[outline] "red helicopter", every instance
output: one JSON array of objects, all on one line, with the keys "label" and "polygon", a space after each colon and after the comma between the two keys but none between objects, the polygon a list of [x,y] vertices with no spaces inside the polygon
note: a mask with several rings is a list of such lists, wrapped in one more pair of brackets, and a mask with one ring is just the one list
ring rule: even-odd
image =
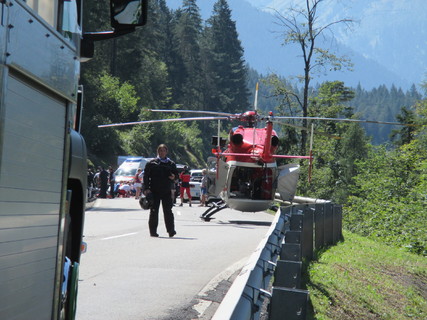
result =
[{"label": "red helicopter", "polygon": [[[97,127],[107,127],[161,122],[203,120],[238,120],[246,124],[237,126],[229,132],[228,143],[226,149],[224,139],[219,138],[220,127],[218,125],[218,136],[212,138],[215,146],[212,150],[214,157],[208,159],[209,194],[218,199],[213,205],[202,214],[201,219],[209,221],[212,215],[226,207],[245,212],[256,212],[268,209],[274,200],[278,191],[282,200],[291,201],[295,195],[299,172],[299,164],[290,164],[278,167],[276,162],[276,158],[308,159],[312,165],[313,155],[303,156],[276,155],[279,143],[279,139],[273,128],[273,115],[271,111],[268,117],[261,117],[256,110],[237,114],[204,111],[184,110],[168,110],[150,109],[154,112],[185,112],[215,114],[211,117],[176,118],[101,125]],[[256,128],[256,124],[264,120],[266,124],[264,128]]]},{"label": "red helicopter", "polygon": [[[210,220],[212,215],[226,207],[246,212],[253,212],[264,211],[270,207],[276,196],[276,190],[280,195],[281,200],[292,201],[295,195],[299,173],[299,165],[291,164],[277,167],[276,158],[310,159],[310,169],[313,158],[311,153],[307,156],[276,155],[279,143],[279,139],[273,128],[273,116],[271,112],[267,118],[260,117],[255,109],[235,116],[247,126],[240,125],[229,131],[228,144],[225,150],[221,152],[221,144],[211,151],[217,157],[208,159],[209,176],[215,183],[209,188],[209,192],[219,196],[222,200],[202,214],[201,218],[206,221]],[[266,126],[262,128],[256,128],[256,122],[266,120]]]}]

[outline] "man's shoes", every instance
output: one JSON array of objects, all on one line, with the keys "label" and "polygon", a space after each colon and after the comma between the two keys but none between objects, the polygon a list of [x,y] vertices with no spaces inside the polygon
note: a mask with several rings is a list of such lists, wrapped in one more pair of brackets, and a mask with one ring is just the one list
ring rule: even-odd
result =
[{"label": "man's shoes", "polygon": [[171,232],[169,233],[169,237],[174,237],[172,236],[176,235],[176,231]]},{"label": "man's shoes", "polygon": [[178,206],[182,207],[183,205],[183,203],[182,203]]},{"label": "man's shoes", "polygon": [[192,206],[190,202],[189,207],[191,207]]},{"label": "man's shoes", "polygon": [[153,237],[159,237],[159,234],[155,233],[150,233],[150,236]]}]

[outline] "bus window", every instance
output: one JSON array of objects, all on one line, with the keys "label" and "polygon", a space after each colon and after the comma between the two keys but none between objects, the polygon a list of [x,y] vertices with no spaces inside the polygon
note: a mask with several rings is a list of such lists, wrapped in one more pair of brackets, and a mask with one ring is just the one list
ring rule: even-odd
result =
[{"label": "bus window", "polygon": [[80,26],[78,22],[79,17],[78,16],[78,10],[77,5],[75,0],[69,1],[64,1],[63,11],[62,28],[61,28],[65,37],[73,41],[77,42],[82,32]]},{"label": "bus window", "polygon": [[31,8],[48,23],[53,27],[56,28],[57,18],[56,14],[58,9],[58,0],[26,0],[27,5]]}]

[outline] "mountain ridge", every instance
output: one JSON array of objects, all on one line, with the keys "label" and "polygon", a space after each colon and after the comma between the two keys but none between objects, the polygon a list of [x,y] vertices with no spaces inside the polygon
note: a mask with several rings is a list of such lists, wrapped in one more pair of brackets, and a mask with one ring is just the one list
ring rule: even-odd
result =
[{"label": "mountain ridge", "polygon": [[[425,51],[427,47],[427,21],[427,10],[421,10],[422,0],[411,1],[411,8],[398,0],[349,0],[344,3],[335,1],[326,2],[332,4],[318,17],[324,21],[332,21],[354,15],[355,20],[365,13],[358,25],[354,26],[354,30],[349,32],[340,27],[334,30],[336,41],[328,42],[333,44],[331,51],[339,56],[348,56],[354,65],[354,71],[336,72],[328,72],[313,79],[313,85],[328,80],[341,80],[348,86],[354,87],[359,84],[366,89],[370,89],[383,85],[390,87],[394,85],[407,91],[412,84],[418,85],[425,79],[427,67],[425,56]],[[279,36],[280,29],[277,18],[271,12],[270,8],[274,8],[279,12],[284,12],[294,0],[228,0],[240,39],[245,52],[244,56],[247,63],[261,74],[268,74],[273,72],[284,77],[296,76],[302,73],[303,67],[300,49],[295,45],[282,46]],[[203,19],[206,20],[211,15],[213,6],[216,0],[197,1]],[[171,9],[175,9],[182,5],[182,0],[168,0],[168,5]],[[414,39],[413,33],[415,28],[408,21],[412,16],[412,21],[420,26],[418,32],[419,40]],[[420,13],[415,16],[414,11]]]}]

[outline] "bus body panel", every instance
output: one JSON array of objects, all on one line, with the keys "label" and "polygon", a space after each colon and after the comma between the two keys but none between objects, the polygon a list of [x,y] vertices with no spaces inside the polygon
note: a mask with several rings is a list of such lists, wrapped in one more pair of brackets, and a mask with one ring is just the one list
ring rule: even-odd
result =
[{"label": "bus body panel", "polygon": [[37,81],[42,83],[58,94],[64,96],[73,101],[77,100],[77,88],[80,70],[79,60],[76,54],[76,49],[72,41],[62,37],[62,36],[23,3],[16,1],[12,1],[13,5],[8,7],[8,23],[6,27],[7,39],[6,64],[9,65]]},{"label": "bus body panel", "polygon": [[31,319],[50,319],[52,314],[58,251],[58,235],[61,213],[63,187],[64,153],[66,134],[66,101],[50,92],[42,90],[28,82],[9,73],[3,89],[5,95],[4,104],[1,152],[0,183],[0,273],[0,319],[6,319],[14,317],[23,318],[32,309]]},{"label": "bus body panel", "polygon": [[[80,67],[80,48],[82,38],[89,47],[93,40],[83,37],[81,26],[83,0],[10,0],[0,2],[0,320],[34,319],[74,320],[78,267],[80,259],[86,195],[87,172],[86,145],[81,135],[77,133],[81,107],[78,94]],[[124,26],[116,21],[116,37],[134,31],[134,27],[145,23],[148,1],[138,0],[138,7],[142,8],[141,19]],[[134,0],[110,0],[110,7],[118,8],[124,5],[134,5]],[[97,40],[104,40],[112,36],[101,32]],[[73,280],[63,284],[66,277]]]},{"label": "bus body panel", "polygon": [[[71,157],[70,138],[73,106],[76,102],[78,81],[80,69],[76,50],[72,42],[64,38],[22,1],[11,1],[0,5],[0,197],[0,319],[59,319],[62,307],[60,293],[62,282],[64,254],[67,237],[73,236],[74,246],[79,248],[83,226],[84,196],[74,197],[82,203],[66,205],[66,197],[73,192],[67,192],[71,158],[81,160],[74,174],[72,186],[77,186],[76,191],[85,195],[86,179],[84,141],[80,135],[81,146],[74,151],[82,154]],[[66,229],[69,224],[66,220],[71,214],[75,217],[72,230]],[[68,207],[73,207],[75,212],[68,214]]]}]

